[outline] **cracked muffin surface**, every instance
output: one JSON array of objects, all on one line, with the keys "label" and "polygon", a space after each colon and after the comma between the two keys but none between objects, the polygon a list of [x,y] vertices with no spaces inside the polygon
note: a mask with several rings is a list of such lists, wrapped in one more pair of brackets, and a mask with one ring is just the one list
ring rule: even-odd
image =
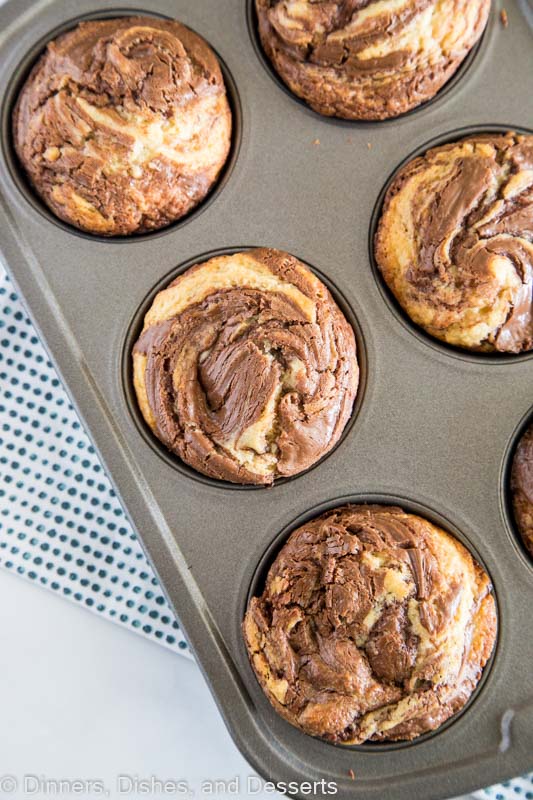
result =
[{"label": "cracked muffin surface", "polygon": [[359,373],[354,332],[324,284],[295,257],[278,250],[260,248],[214,258],[190,268],[157,294],[144,320],[143,330],[133,349],[134,386],[142,415],[156,436],[186,463],[207,476],[243,484],[270,484],[277,478],[295,475],[313,465],[337,443],[351,414],[358,385]]},{"label": "cracked muffin surface", "polygon": [[511,474],[511,490],[513,507],[515,519],[518,530],[529,553],[533,558],[533,423],[528,428],[520,439],[514,456]]},{"label": "cracked muffin surface", "polygon": [[294,530],[269,569],[262,594],[251,599],[242,627],[252,667],[267,698],[282,717],[306,733],[339,744],[359,744],[369,740],[409,740],[438,727],[464,706],[477,684],[494,647],[497,624],[495,604],[489,577],[460,542],[428,521],[394,506],[348,505],[327,512]]},{"label": "cracked muffin surface", "polygon": [[377,120],[397,116],[432,98],[456,71],[483,32],[490,12],[490,0],[255,0],[261,45],[276,71],[292,92],[321,114],[349,119]]},{"label": "cracked muffin surface", "polygon": [[432,336],[454,346],[484,352],[519,353],[533,350],[533,136],[509,133],[476,136],[430,150],[423,156],[411,161],[398,172],[387,192],[375,239],[375,258],[385,282],[410,318]]},{"label": "cracked muffin surface", "polygon": [[50,42],[19,93],[13,116],[14,145],[18,156],[37,194],[59,218],[85,231],[106,236],[125,235],[159,229],[184,216],[205,197],[217,179],[230,151],[232,120],[222,74],[215,54],[203,39],[176,21],[149,17],[124,17],[84,22]]}]

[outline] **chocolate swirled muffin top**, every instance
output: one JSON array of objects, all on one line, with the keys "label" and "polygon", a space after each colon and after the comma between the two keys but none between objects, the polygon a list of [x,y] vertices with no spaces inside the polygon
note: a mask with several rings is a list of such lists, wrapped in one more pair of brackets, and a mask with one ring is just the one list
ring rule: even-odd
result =
[{"label": "chocolate swirled muffin top", "polygon": [[523,435],[516,449],[511,472],[511,488],[513,507],[516,523],[520,534],[529,553],[533,558],[533,423]]},{"label": "chocolate swirled muffin top", "polygon": [[222,74],[215,54],[203,39],[176,21],[149,17],[123,17],[81,23],[49,44],[20,91],[13,118],[14,144],[20,160],[37,193],[58,217],[82,230],[108,236],[143,232],[158,229],[182,217],[202,200],[213,186],[229,153],[232,121]]},{"label": "chocolate swirled muffin top", "polygon": [[375,240],[375,257],[386,283],[411,319],[433,337],[461,348],[487,352],[518,353],[533,350],[533,136],[509,133],[477,136],[433,149],[410,162],[398,172],[387,193]]},{"label": "chocolate swirled muffin top", "polygon": [[489,577],[455,538],[422,518],[393,507],[373,505],[348,505],[325,513],[294,531],[271,565],[262,594],[251,599],[243,625],[244,636],[253,669],[270,703],[285,719],[306,733],[340,744],[359,744],[369,740],[409,740],[435,729],[464,706],[476,686],[495,644],[497,619]]},{"label": "chocolate swirled muffin top", "polygon": [[354,333],[326,287],[306,266],[289,254],[271,249],[256,249],[210,259],[187,270],[156,296],[145,318],[144,327],[133,351],[134,384],[141,413],[156,436],[186,463],[207,476],[242,484],[270,484],[277,478],[295,475],[310,467],[336,445],[351,414],[359,377]]},{"label": "chocolate swirled muffin top", "polygon": [[260,38],[264,50],[279,75],[291,90],[320,114],[350,119],[378,120],[397,116],[432,98],[454,73],[483,33],[490,10],[490,0],[255,0]]}]

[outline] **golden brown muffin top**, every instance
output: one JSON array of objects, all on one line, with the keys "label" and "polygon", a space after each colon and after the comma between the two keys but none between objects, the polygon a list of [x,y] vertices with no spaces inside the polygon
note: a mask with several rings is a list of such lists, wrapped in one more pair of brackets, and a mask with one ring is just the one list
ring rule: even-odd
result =
[{"label": "golden brown muffin top", "polygon": [[455,71],[482,34],[488,18],[491,0],[255,0],[262,46],[279,74],[292,91],[321,114],[352,119],[382,119],[402,114],[434,96]]},{"label": "golden brown muffin top", "polygon": [[386,282],[407,314],[430,334],[452,345],[479,351],[517,353],[533,350],[533,136],[508,133],[472,137],[433,149],[410,162],[397,174],[388,191],[375,240],[375,257]]},{"label": "golden brown muffin top", "polygon": [[290,254],[271,249],[257,249],[214,258],[190,268],[155,297],[133,352],[134,380],[139,406],[147,423],[166,446],[192,467],[205,475],[238,483],[271,484],[276,478],[294,475],[310,467],[336,444],[351,414],[359,378],[354,332],[322,282],[304,265]]},{"label": "golden brown muffin top", "polygon": [[14,113],[13,126],[16,151],[38,194],[61,219],[90,232],[108,235],[126,234],[159,228],[182,216],[199,202],[210,189],[226,159],[230,145],[231,117],[220,67],[212,50],[203,39],[176,21],[152,17],[121,17],[85,22],[49,43],[21,90]]},{"label": "golden brown muffin top", "polygon": [[285,719],[305,732],[338,744],[359,744],[368,740],[408,740],[434,729],[464,706],[479,680],[495,643],[497,620],[490,579],[459,541],[426,520],[395,507],[352,505],[332,510],[294,530],[272,564],[262,594],[251,599],[243,626],[246,644],[255,674],[272,705]]}]

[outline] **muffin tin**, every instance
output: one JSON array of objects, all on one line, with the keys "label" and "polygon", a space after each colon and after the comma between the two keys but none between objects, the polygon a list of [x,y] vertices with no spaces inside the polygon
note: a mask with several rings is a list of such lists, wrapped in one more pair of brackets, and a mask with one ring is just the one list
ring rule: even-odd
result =
[{"label": "muffin tin", "polygon": [[[235,0],[130,0],[127,10],[107,0],[78,0],[76,18],[68,0],[10,0],[0,8],[2,151],[0,162],[2,252],[6,263],[96,445],[184,629],[236,743],[257,772],[273,781],[335,781],[339,796],[399,800],[416,796],[438,800],[502,780],[533,768],[533,711],[531,611],[533,600],[533,566],[518,542],[507,497],[509,466],[517,436],[530,416],[533,392],[533,353],[516,358],[475,355],[448,348],[420,333],[393,304],[373,265],[369,245],[383,187],[404,159],[435,142],[487,130],[527,129],[532,123],[528,78],[533,72],[533,13],[525,0],[494,1],[488,27],[469,64],[434,101],[398,119],[379,123],[357,123],[321,118],[279,87],[265,69],[249,30],[250,9]],[[289,532],[303,520],[347,500],[393,502],[425,516],[451,531],[471,549],[493,578],[500,622],[497,648],[466,710],[433,733],[413,742],[340,748],[304,735],[278,717],[264,697],[248,663],[240,628],[249,593],[259,585],[267,562]],[[278,247],[295,254],[324,277],[356,328],[364,373],[355,415],[338,447],[310,471],[267,488],[238,487],[206,479],[181,465],[154,440],[137,413],[130,384],[129,350],[150,297],[181,269],[210,255],[254,245]],[[110,240],[85,235],[51,219],[25,185],[13,157],[8,125],[13,97],[31,62],[48,38],[85,17],[134,12],[174,16],[204,36],[223,60],[236,122],[232,157],[221,183],[203,205],[182,222],[154,234]],[[504,4],[510,24],[504,29],[499,16]]]}]

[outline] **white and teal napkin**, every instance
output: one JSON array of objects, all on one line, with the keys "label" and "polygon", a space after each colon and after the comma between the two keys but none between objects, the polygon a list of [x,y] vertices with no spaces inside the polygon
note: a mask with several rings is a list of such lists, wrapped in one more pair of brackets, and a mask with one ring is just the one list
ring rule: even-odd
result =
[{"label": "white and teal napkin", "polygon": [[54,591],[87,608],[189,657],[190,653],[181,631],[96,454],[37,335],[4,271],[0,265],[0,566],[31,581]]}]

